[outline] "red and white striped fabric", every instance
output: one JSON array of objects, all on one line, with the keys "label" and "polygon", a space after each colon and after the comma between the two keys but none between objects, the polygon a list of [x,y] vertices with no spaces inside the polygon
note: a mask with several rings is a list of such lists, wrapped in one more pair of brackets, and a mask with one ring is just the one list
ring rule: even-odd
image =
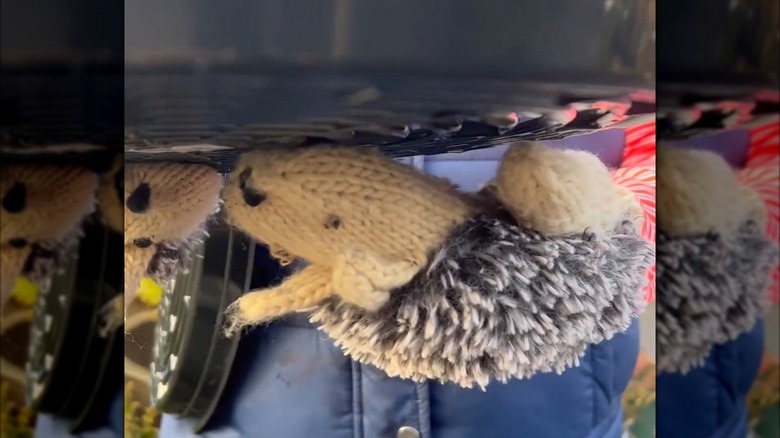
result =
[{"label": "red and white striped fabric", "polygon": [[[644,213],[644,225],[641,231],[642,236],[655,244],[656,224],[655,176],[656,177],[655,167],[645,166],[641,167],[626,167],[615,169],[612,173],[613,182],[617,185],[628,189],[634,194]],[[649,303],[655,300],[655,265],[648,272],[649,285],[645,291],[645,300]]]},{"label": "red and white striped fabric", "polygon": [[[757,192],[766,205],[768,213],[767,235],[780,245],[780,121],[776,121],[752,128],[750,135],[750,144],[747,163],[745,167],[737,171],[738,178],[741,183],[750,187]],[[780,264],[773,271],[773,284],[771,290],[771,302],[780,302]]]},{"label": "red and white striped fabric", "polygon": [[644,212],[644,225],[642,231],[642,236],[651,241],[655,242],[655,224],[656,204],[655,194],[656,187],[655,180],[656,176],[655,167],[644,166],[642,167],[627,167],[616,169],[612,172],[612,177],[615,184],[628,189],[633,193]]},{"label": "red and white striped fabric", "polygon": [[[769,166],[765,165],[756,167],[748,167],[738,170],[738,178],[741,183],[750,187],[756,191],[767,207],[769,218],[767,226],[767,233],[773,240],[780,241],[780,202],[777,197],[780,197],[780,171],[777,166]],[[779,165],[780,160],[776,160]]]},{"label": "red and white striped fabric", "polygon": [[636,124],[625,129],[625,141],[624,156],[621,167],[626,167],[649,166],[654,167],[656,163],[655,159],[656,153],[656,126],[655,119],[646,123]]},{"label": "red and white striped fabric", "polygon": [[[644,212],[644,224],[641,235],[655,245],[656,225],[656,174],[655,170],[656,162],[656,126],[655,119],[629,126],[625,128],[625,145],[621,167],[612,172],[613,181],[618,185],[629,189],[635,196]],[[649,283],[645,291],[645,300],[649,303],[655,301],[655,264],[647,272]],[[654,100],[654,93],[648,93],[642,98]]]},{"label": "red and white striped fabric", "polygon": [[773,165],[776,167],[778,155],[780,148],[780,121],[776,121],[752,128],[750,134],[750,145],[746,167],[754,167],[766,165]]}]

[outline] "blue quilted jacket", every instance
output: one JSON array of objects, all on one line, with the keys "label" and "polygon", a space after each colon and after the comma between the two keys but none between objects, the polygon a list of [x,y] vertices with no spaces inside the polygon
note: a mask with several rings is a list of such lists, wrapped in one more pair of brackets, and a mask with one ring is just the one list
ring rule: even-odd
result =
[{"label": "blue quilted jacket", "polygon": [[751,331],[743,334],[733,341],[714,347],[703,366],[692,370],[687,375],[662,373],[656,377],[657,392],[656,411],[657,420],[656,431],[658,437],[669,438],[746,438],[748,428],[748,414],[746,397],[758,373],[764,347],[763,322],[759,321]]}]

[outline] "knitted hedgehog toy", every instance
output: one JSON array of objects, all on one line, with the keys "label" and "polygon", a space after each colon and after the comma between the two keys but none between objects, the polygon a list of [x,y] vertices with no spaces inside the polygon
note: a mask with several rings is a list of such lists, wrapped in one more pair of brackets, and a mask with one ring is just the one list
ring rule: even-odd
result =
[{"label": "knitted hedgehog toy", "polygon": [[657,367],[659,372],[686,372],[703,363],[714,345],[726,342],[751,329],[768,306],[768,287],[771,283],[770,270],[777,264],[777,250],[764,232],[766,217],[765,207],[754,191],[738,184],[735,173],[721,157],[711,152],[679,149],[658,145],[657,200],[659,209],[665,213],[658,218],[657,243]]},{"label": "knitted hedgehog toy", "polygon": [[635,201],[612,184],[607,168],[594,156],[584,152],[556,150],[532,143],[510,147],[490,188],[478,196],[460,193],[450,184],[376,154],[344,148],[318,148],[290,151],[267,151],[244,155],[225,187],[224,200],[228,221],[281,254],[305,260],[308,265],[276,287],[246,294],[229,307],[227,334],[296,311],[311,310],[311,320],[353,359],[376,366],[390,375],[417,380],[431,379],[484,389],[491,379],[505,381],[547,371],[559,372],[577,363],[589,344],[603,341],[626,329],[644,306],[641,291],[654,256],[652,246],[638,236],[628,212],[636,210]]},{"label": "knitted hedgehog toy", "polygon": [[204,237],[206,220],[214,213],[219,204],[219,197],[222,186],[222,176],[214,169],[208,166],[197,164],[167,163],[135,163],[126,165],[124,177],[124,190],[125,296],[125,308],[134,298],[142,277],[146,275],[163,284],[173,279],[181,267],[185,267],[193,249]]},{"label": "knitted hedgehog toy", "polygon": [[0,287],[1,305],[5,305],[19,276],[23,275],[44,290],[52,276],[63,264],[82,233],[81,224],[94,210],[96,189],[98,184],[98,175],[83,167],[62,165],[34,165],[10,164],[3,166],[0,175],[0,192],[2,196],[2,217],[0,221],[0,252],[2,256],[2,279]]}]

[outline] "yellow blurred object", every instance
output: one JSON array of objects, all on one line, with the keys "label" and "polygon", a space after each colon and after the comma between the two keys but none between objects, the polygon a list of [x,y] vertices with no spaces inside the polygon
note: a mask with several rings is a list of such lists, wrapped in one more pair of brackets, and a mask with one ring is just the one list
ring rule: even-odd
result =
[{"label": "yellow blurred object", "polygon": [[163,287],[150,278],[145,277],[140,281],[140,286],[136,293],[139,300],[145,304],[154,307],[158,305],[162,298],[163,292]]},{"label": "yellow blurred object", "polygon": [[39,292],[38,286],[25,277],[19,277],[16,281],[12,293],[12,297],[16,302],[25,307],[32,307],[36,302]]}]

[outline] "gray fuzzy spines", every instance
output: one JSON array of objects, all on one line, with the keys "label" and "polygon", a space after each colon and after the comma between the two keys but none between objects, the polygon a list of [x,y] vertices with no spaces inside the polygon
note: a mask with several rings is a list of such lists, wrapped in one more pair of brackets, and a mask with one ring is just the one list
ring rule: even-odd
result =
[{"label": "gray fuzzy spines", "polygon": [[691,369],[702,365],[714,345],[729,341],[750,330],[768,307],[768,288],[771,283],[771,270],[777,263],[777,249],[759,226],[754,221],[748,221],[734,234],[714,234],[685,237],[670,237],[659,230],[657,237],[657,371],[686,373]]},{"label": "gray fuzzy spines", "polygon": [[211,221],[215,221],[221,209],[223,201],[219,200],[213,213],[202,223],[198,229],[185,239],[177,240],[168,240],[160,242],[156,246],[156,252],[149,264],[146,273],[156,281],[162,284],[169,282],[177,276],[179,272],[187,272],[191,264],[193,258],[196,257],[196,250],[209,236],[207,229],[207,224]]},{"label": "gray fuzzy spines", "polygon": [[149,264],[147,272],[152,278],[161,283],[167,282],[176,276],[180,271],[188,268],[198,246],[209,237],[206,230],[201,228],[184,240],[166,241],[157,244],[156,252]]},{"label": "gray fuzzy spines", "polygon": [[310,319],[355,360],[378,367],[390,375],[419,381],[430,379],[455,383],[463,387],[486,387],[490,380],[506,381],[512,378],[524,378],[539,372],[560,372],[578,363],[588,345],[606,340],[627,329],[631,321],[645,308],[641,290],[646,283],[645,271],[654,261],[653,247],[635,233],[633,224],[625,220],[607,237],[590,233],[551,237],[517,226],[510,220],[492,215],[482,215],[468,221],[452,231],[448,242],[430,258],[430,264],[407,285],[392,291],[389,302],[376,312],[371,313],[332,297],[317,308]]},{"label": "gray fuzzy spines", "polygon": [[70,258],[74,256],[73,250],[78,247],[79,242],[83,235],[83,224],[80,225],[66,233],[63,237],[57,240],[44,241],[33,245],[30,256],[28,256],[23,272],[30,280],[38,284],[46,284],[52,277],[56,273],[65,267]]},{"label": "gray fuzzy spines", "polygon": [[65,268],[70,258],[74,256],[73,252],[78,246],[80,241],[84,236],[84,229],[85,225],[94,219],[90,217],[94,213],[97,203],[93,203],[81,222],[58,239],[38,242],[32,245],[31,252],[26,261],[23,270],[23,274],[36,284],[41,285],[48,285],[54,274]]}]

